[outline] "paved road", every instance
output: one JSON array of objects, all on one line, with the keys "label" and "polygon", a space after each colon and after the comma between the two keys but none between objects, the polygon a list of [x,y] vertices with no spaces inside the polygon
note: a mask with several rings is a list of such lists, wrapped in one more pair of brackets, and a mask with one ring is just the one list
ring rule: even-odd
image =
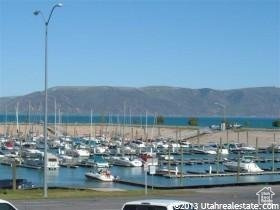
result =
[{"label": "paved road", "polygon": [[[13,203],[21,210],[120,210],[123,203],[128,201],[141,199],[145,199],[144,195],[143,197],[116,198],[109,198],[75,199],[56,199],[24,201],[14,201]],[[159,198],[167,199],[173,199],[184,200],[197,203],[206,202],[229,203],[233,202],[242,203],[257,203],[257,198],[256,193],[265,186],[247,186],[245,187],[229,187],[219,188],[203,189],[183,190],[181,195],[171,196],[166,195]],[[275,194],[273,198],[275,203],[280,203],[280,185],[276,186],[271,186]],[[158,198],[160,197],[147,197],[150,198]]]}]

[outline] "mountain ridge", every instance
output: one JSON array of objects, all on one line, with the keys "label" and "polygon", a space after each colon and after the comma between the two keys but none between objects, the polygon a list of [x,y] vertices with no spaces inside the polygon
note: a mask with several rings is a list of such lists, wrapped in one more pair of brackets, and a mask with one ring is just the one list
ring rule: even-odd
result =
[{"label": "mountain ridge", "polygon": [[[164,115],[187,116],[222,116],[224,111],[223,106],[215,104],[218,103],[226,106],[226,115],[231,116],[262,117],[280,117],[280,87],[253,87],[236,89],[220,90],[205,88],[195,89],[182,87],[162,86],[129,87],[101,86],[56,86],[48,89],[49,99],[48,106],[49,112],[54,113],[54,99],[56,97],[57,105],[63,113],[78,114],[88,114],[92,108],[95,113],[103,114],[107,113],[118,114],[122,114],[124,109],[124,103],[128,114],[130,111],[135,115],[144,114],[147,110],[149,114],[156,113]],[[31,111],[35,113],[42,112],[42,108],[44,103],[44,91],[37,91],[22,96],[12,97],[0,97],[0,112],[5,112],[6,105],[8,112],[15,112],[16,103],[19,103],[19,108],[20,112],[27,112],[29,101],[31,105]]]}]

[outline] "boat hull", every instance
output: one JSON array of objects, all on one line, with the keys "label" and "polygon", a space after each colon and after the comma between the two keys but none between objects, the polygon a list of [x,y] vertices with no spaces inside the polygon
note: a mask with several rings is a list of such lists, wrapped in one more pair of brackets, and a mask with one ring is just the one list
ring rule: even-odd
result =
[{"label": "boat hull", "polygon": [[116,178],[112,175],[105,175],[97,173],[95,173],[89,172],[84,175],[88,178],[94,179],[105,182],[113,182],[115,179]]}]

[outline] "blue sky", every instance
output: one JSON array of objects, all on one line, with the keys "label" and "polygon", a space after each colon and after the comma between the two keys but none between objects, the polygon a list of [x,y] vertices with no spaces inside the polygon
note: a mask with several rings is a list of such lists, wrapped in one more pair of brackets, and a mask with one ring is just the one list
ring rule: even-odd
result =
[{"label": "blue sky", "polygon": [[[268,86],[280,86],[279,54],[280,43],[279,38],[279,0],[187,0],[183,1],[153,0],[139,0],[135,1],[113,0],[96,1],[92,0],[63,0],[63,8],[57,8],[49,27],[49,87],[67,85],[94,85],[133,86],[138,87],[152,85],[163,85],[196,88],[232,89],[245,87]],[[1,38],[0,59],[0,96],[20,95],[44,89],[44,26],[41,18],[32,14],[33,10],[40,9],[47,15],[52,5],[59,1],[27,0],[0,0]]]}]

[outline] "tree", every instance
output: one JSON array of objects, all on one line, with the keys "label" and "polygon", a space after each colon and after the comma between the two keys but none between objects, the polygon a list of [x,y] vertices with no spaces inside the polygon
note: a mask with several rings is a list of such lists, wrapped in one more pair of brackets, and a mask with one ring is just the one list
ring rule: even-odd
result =
[{"label": "tree", "polygon": [[165,124],[164,123],[164,117],[160,115],[161,116],[157,116],[156,120],[156,124],[159,125]]},{"label": "tree", "polygon": [[273,121],[272,124],[274,127],[280,127],[280,119]]},{"label": "tree", "polygon": [[198,126],[198,119],[194,117],[190,117],[188,120],[188,125],[191,126]]}]

